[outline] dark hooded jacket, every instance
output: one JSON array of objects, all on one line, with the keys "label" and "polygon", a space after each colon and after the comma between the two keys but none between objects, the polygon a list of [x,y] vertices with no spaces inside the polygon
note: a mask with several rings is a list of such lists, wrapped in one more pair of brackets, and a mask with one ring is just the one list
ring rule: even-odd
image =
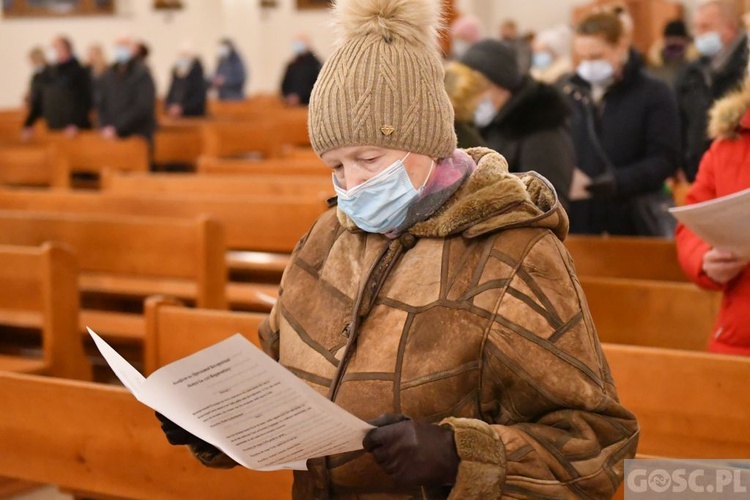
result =
[{"label": "dark hooded jacket", "polygon": [[193,59],[187,73],[182,75],[179,74],[176,68],[172,71],[172,79],[168,93],[165,102],[166,109],[171,105],[176,104],[182,106],[182,116],[204,116],[206,113],[206,107],[207,85],[205,80],[203,67],[201,62],[197,59]]},{"label": "dark hooded jacket", "polygon": [[156,128],[155,107],[155,86],[150,72],[146,65],[136,60],[132,60],[126,63],[114,65],[103,74],[101,81],[101,100],[98,112],[99,123],[101,127],[112,126],[116,128],[118,136],[123,137],[134,135],[142,136],[151,141]]},{"label": "dark hooded jacket", "polygon": [[574,150],[567,121],[570,114],[570,110],[563,95],[554,87],[526,78],[522,86],[514,92],[512,98],[503,107],[490,125],[479,130],[489,148],[501,153],[508,161],[511,172],[536,171],[552,183],[563,206],[568,207],[568,197],[574,164]]},{"label": "dark hooded jacket", "polygon": [[312,90],[322,67],[320,60],[311,52],[309,51],[298,56],[291,62],[287,66],[282,83],[282,95],[285,97],[291,94],[296,94],[299,98],[300,104],[308,105],[309,103]]},{"label": "dark hooded jacket", "polygon": [[[296,248],[282,280],[279,300],[259,332],[265,351],[321,394],[366,422],[382,414],[400,414],[453,429],[460,463],[454,486],[436,491],[398,486],[363,450],[308,461],[308,472],[295,472],[293,498],[384,499],[448,498],[453,499],[494,499],[504,497],[559,498],[610,498],[622,479],[622,459],[634,456],[638,437],[637,420],[620,403],[572,262],[562,243],[567,233],[567,219],[549,183],[534,174],[511,175],[502,156],[486,148],[467,150],[477,167],[433,216],[408,228],[396,239],[361,231],[341,210],[333,209],[322,216]],[[226,455],[193,450],[206,465],[222,467],[234,465]]]},{"label": "dark hooded jacket", "polygon": [[60,130],[72,125],[82,129],[86,129],[91,127],[89,115],[93,106],[92,87],[88,73],[75,57],[67,61],[56,65],[49,66],[41,73],[36,95],[32,95],[32,99],[41,100],[31,107],[31,111],[26,121],[26,126],[31,126],[39,118],[44,118],[50,130]]},{"label": "dark hooded jacket", "polygon": [[665,180],[676,172],[679,164],[680,140],[680,119],[675,97],[666,84],[647,74],[643,68],[643,58],[631,57],[623,70],[622,78],[608,90],[599,104],[592,102],[590,84],[577,75],[571,77],[562,85],[573,107],[572,131],[576,154],[576,166],[589,177],[595,178],[608,172],[602,149],[614,169],[616,184],[616,196],[608,198],[596,198],[570,203],[571,233],[637,235],[640,224],[635,218],[637,213],[633,206],[634,197],[663,189]]},{"label": "dark hooded jacket", "polygon": [[717,70],[712,69],[710,58],[703,57],[689,64],[677,78],[676,89],[681,112],[684,145],[683,168],[690,182],[694,181],[702,157],[711,144],[711,140],[708,136],[708,113],[715,101],[738,89],[742,85],[747,69],[749,52],[747,35],[743,35],[723,66]]}]

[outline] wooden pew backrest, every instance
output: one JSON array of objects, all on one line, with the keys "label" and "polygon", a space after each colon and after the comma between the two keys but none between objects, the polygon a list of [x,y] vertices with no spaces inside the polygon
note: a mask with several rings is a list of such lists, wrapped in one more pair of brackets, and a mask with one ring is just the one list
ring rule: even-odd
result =
[{"label": "wooden pew backrest", "polygon": [[255,313],[204,310],[182,307],[180,303],[172,299],[155,296],[146,300],[146,320],[147,328],[145,350],[145,370],[148,375],[160,367],[187,356],[239,333],[253,342],[256,346],[260,346],[258,335],[258,327],[268,315]]},{"label": "wooden pew backrest", "polygon": [[318,217],[328,209],[324,199],[291,199],[197,195],[189,196],[130,196],[87,193],[52,192],[48,193],[0,190],[0,210],[25,210],[63,213],[121,215],[125,216],[194,218],[205,214],[221,223],[225,230],[227,246],[234,249],[289,253]]},{"label": "wooden pew backrest", "polygon": [[287,499],[291,497],[291,472],[260,473],[237,467],[231,470],[210,469],[200,464],[185,447],[172,446],[167,443],[152,410],[138,402],[126,389],[99,384],[0,373],[0,400],[6,409],[0,416],[0,475],[60,486],[84,495],[102,498],[157,498],[167,500],[196,500],[208,498],[219,500],[234,500],[241,498],[268,500]]},{"label": "wooden pew backrest", "polygon": [[691,284],[684,283],[580,277],[581,283],[601,341],[609,343],[699,351],[705,351],[719,310],[721,297],[719,293],[702,290]]},{"label": "wooden pew backrest", "polygon": [[331,181],[331,169],[324,164],[319,158],[289,158],[265,160],[226,159],[203,156],[198,160],[197,169],[199,174],[244,175],[268,175],[291,176],[302,176],[319,175]]},{"label": "wooden pew backrest", "polygon": [[604,344],[603,349],[611,368],[621,402],[637,416],[641,429],[638,453],[656,456],[686,458],[747,458],[750,454],[750,394],[746,387],[750,378],[750,359],[731,356],[643,347]]},{"label": "wooden pew backrest", "polygon": [[39,245],[47,241],[61,241],[75,248],[81,271],[117,276],[195,280],[197,284],[196,301],[200,307],[226,308],[225,288],[226,284],[225,244],[221,224],[205,216],[197,220],[50,213],[0,210],[0,243],[19,245]]},{"label": "wooden pew backrest", "polygon": [[91,366],[85,354],[78,328],[79,311],[78,266],[72,249],[58,243],[46,243],[38,247],[0,246],[0,322],[5,314],[36,314],[41,316],[43,363],[36,369],[31,364],[12,359],[8,356],[0,356],[0,370],[15,366],[24,371],[23,365],[28,365],[30,371],[61,377],[88,380],[92,378]]},{"label": "wooden pew backrest", "polygon": [[565,245],[573,258],[578,276],[686,282],[688,281],[678,262],[676,249],[674,241],[652,238],[618,237],[585,236],[573,235],[566,238]]},{"label": "wooden pew backrest", "polygon": [[0,184],[20,186],[51,186],[61,184],[62,177],[68,169],[65,157],[59,153],[54,145],[33,143],[27,144],[0,145]]}]

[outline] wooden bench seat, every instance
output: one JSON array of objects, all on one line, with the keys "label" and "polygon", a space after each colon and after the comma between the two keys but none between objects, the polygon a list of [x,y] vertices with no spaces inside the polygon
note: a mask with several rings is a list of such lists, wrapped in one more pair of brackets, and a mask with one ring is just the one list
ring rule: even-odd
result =
[{"label": "wooden bench seat", "polygon": [[223,175],[269,175],[302,176],[319,175],[331,181],[331,169],[324,164],[319,158],[289,158],[266,160],[229,159],[206,157],[201,157],[197,164],[197,172],[202,174]]}]

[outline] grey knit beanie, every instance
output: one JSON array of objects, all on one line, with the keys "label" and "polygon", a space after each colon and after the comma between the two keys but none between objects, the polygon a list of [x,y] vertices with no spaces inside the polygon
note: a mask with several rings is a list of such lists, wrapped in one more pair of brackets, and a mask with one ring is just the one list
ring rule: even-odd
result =
[{"label": "grey knit beanie", "polygon": [[523,78],[518,69],[517,57],[514,50],[505,43],[497,40],[483,40],[472,46],[461,59],[460,62],[480,73],[497,86],[513,92],[521,86]]},{"label": "grey knit beanie", "polygon": [[408,151],[436,158],[448,158],[457,147],[452,106],[444,87],[444,72],[438,50],[437,33],[440,24],[441,0],[336,0],[333,10],[337,27],[342,32],[340,46],[324,65],[313,90],[309,106],[309,132],[312,146],[318,155],[339,147],[365,145]]}]

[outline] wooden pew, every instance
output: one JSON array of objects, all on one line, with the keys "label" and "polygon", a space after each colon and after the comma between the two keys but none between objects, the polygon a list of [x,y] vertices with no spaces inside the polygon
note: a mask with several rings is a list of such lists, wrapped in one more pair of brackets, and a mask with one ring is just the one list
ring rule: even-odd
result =
[{"label": "wooden pew", "polygon": [[[81,271],[80,284],[81,291],[93,294],[141,299],[145,296],[156,293],[167,293],[194,300],[199,308],[227,308],[225,246],[222,227],[215,221],[205,217],[197,220],[144,218],[40,213],[16,211],[0,211],[0,244],[38,245],[48,241],[61,241],[73,247],[77,254]],[[104,310],[86,309],[81,314],[81,326],[90,326],[110,340],[141,342],[145,331],[142,315]]]},{"label": "wooden pew", "polygon": [[0,190],[0,210],[24,210],[65,213],[123,215],[128,216],[194,218],[205,214],[217,220],[225,229],[227,246],[231,249],[289,253],[314,222],[327,208],[325,199],[293,199],[197,195],[189,196],[137,196],[113,195],[84,192],[45,192]]},{"label": "wooden pew", "polygon": [[246,99],[240,100],[223,101],[214,99],[209,100],[207,104],[208,113],[211,117],[219,119],[240,119],[262,115],[268,116],[272,113],[283,112],[287,107],[280,95],[272,94],[256,94]]},{"label": "wooden pew", "polygon": [[59,486],[75,492],[78,497],[99,498],[155,498],[169,500],[235,499],[244,498],[271,500],[291,498],[291,477],[290,473],[261,473],[238,467],[231,470],[217,470],[202,466],[185,448],[168,445],[152,410],[140,403],[124,388],[86,382],[66,381],[30,375],[0,373],[0,397],[4,410],[0,414],[0,475]]},{"label": "wooden pew", "polygon": [[183,119],[179,120],[162,120],[154,136],[154,163],[158,165],[183,164],[195,165],[203,150],[203,139],[202,128],[204,121],[199,119]]},{"label": "wooden pew", "polygon": [[665,457],[688,458],[747,458],[750,454],[750,395],[746,385],[750,379],[750,358],[644,347],[604,344],[603,349],[611,368],[621,402],[637,416],[641,430],[638,452],[643,454]]},{"label": "wooden pew", "polygon": [[631,345],[698,351],[705,351],[720,307],[721,295],[715,292],[702,290],[689,283],[661,282],[642,280],[627,280],[581,277],[581,282],[595,324],[602,342]]},{"label": "wooden pew", "polygon": [[57,185],[64,177],[69,170],[66,157],[58,152],[56,147],[50,144],[28,143],[17,143],[0,145],[0,184],[11,186],[33,186],[46,187]]},{"label": "wooden pew", "polygon": [[102,169],[107,168],[125,171],[134,171],[147,172],[149,168],[149,154],[147,142],[142,137],[132,137],[124,139],[106,139],[96,132],[83,132],[72,138],[59,133],[50,134],[49,140],[57,146],[67,159],[69,172],[63,173],[57,185],[70,187],[70,172],[87,172],[100,173]]},{"label": "wooden pew", "polygon": [[[270,175],[300,176],[321,175],[330,181],[332,171],[318,158],[295,158],[297,157],[269,160],[257,160],[225,159],[209,157],[202,157],[197,161],[197,173],[211,174]],[[297,154],[292,151],[287,151],[287,154]]]},{"label": "wooden pew", "polygon": [[26,356],[0,353],[0,370],[32,374],[42,374],[74,379],[91,380],[92,376],[91,366],[85,354],[78,327],[79,313],[78,268],[75,256],[69,248],[57,243],[46,243],[39,247],[0,246],[0,323],[14,327],[31,317],[39,324],[42,334],[42,359],[37,359]]},{"label": "wooden pew", "polygon": [[686,282],[688,281],[678,262],[676,249],[674,241],[655,238],[612,237],[570,235],[565,241],[565,245],[573,258],[578,276],[582,276]]},{"label": "wooden pew", "polygon": [[135,174],[106,171],[102,176],[102,191],[117,194],[160,194],[181,195],[206,194],[240,196],[282,197],[295,198],[302,197],[325,198],[335,195],[330,178],[323,176],[232,175],[174,174]]},{"label": "wooden pew", "polygon": [[203,156],[219,158],[245,157],[266,158],[278,158],[281,154],[281,143],[279,135],[279,128],[276,123],[258,119],[251,121],[224,121],[206,122],[203,126]]}]

